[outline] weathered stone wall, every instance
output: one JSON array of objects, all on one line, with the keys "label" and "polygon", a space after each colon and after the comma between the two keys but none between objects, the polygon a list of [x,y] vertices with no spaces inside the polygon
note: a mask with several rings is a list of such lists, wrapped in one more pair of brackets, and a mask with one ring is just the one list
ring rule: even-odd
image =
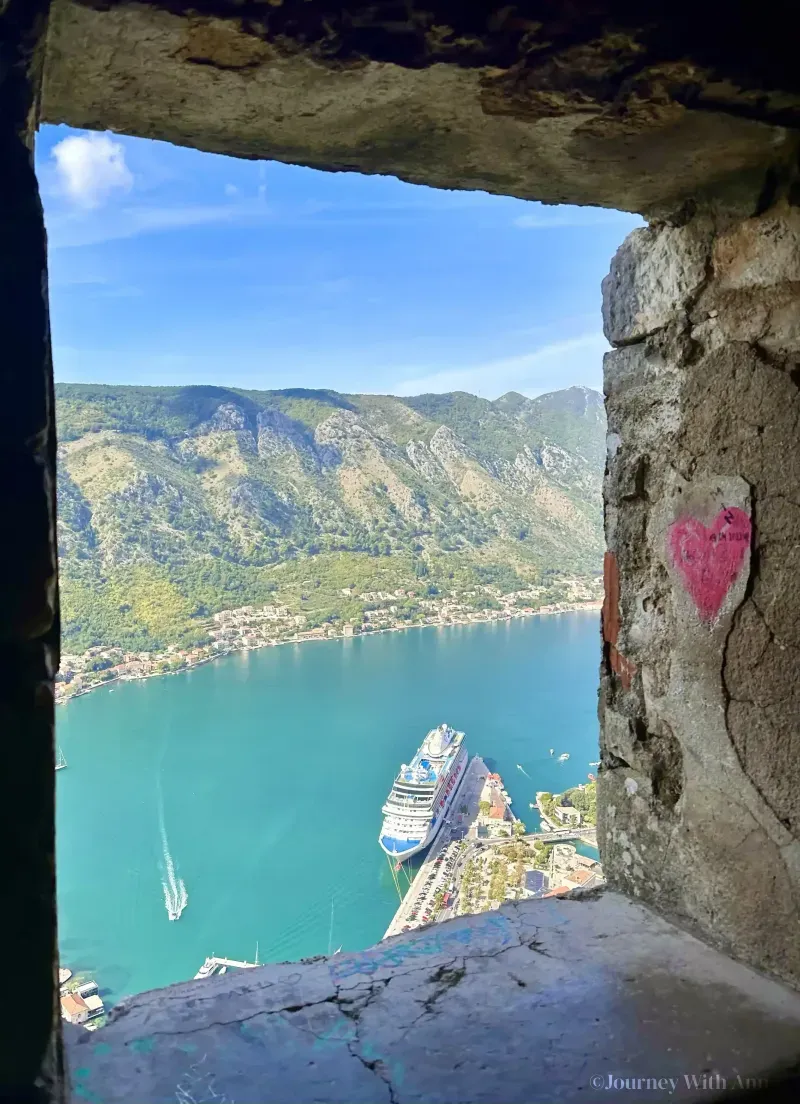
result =
[{"label": "weathered stone wall", "polygon": [[0,800],[0,853],[2,857],[2,902],[0,928],[6,998],[0,1008],[0,1100],[55,1099],[58,1095],[58,1058],[50,1043],[54,1019],[55,939],[53,685],[58,642],[54,516],[54,428],[52,422],[52,378],[47,298],[45,231],[33,165],[32,140],[47,2],[43,0],[11,0],[0,5],[0,332],[3,336],[0,357],[0,526],[0,733],[2,737],[2,796]]},{"label": "weathered stone wall", "polygon": [[602,745],[600,833],[610,883],[696,926],[705,936],[759,967],[800,984],[800,476],[800,212],[789,189],[763,213],[738,218],[700,211],[680,225],[654,225],[630,234],[615,257],[603,287],[605,334],[616,348],[605,357],[605,378],[609,427],[606,487],[607,581],[601,699]]},{"label": "weathered stone wall", "polygon": [[671,210],[699,191],[759,187],[764,167],[777,157],[800,124],[800,81],[795,53],[797,14],[762,0],[756,20],[733,4],[720,20],[688,0],[562,2],[431,0],[336,0],[53,0],[42,102],[43,119],[99,130],[109,129],[217,152],[369,173],[390,173],[414,182],[449,188],[474,188],[549,202],[589,203],[650,213]]}]

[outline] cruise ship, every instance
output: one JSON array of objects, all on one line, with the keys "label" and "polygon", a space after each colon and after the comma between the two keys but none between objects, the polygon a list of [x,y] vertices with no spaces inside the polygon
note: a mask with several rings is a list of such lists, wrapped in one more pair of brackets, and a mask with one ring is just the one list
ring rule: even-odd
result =
[{"label": "cruise ship", "polygon": [[464,733],[443,724],[429,732],[410,764],[402,764],[383,809],[384,819],[379,838],[380,845],[387,855],[399,861],[404,861],[425,848],[433,841],[445,819],[466,767],[468,759]]}]

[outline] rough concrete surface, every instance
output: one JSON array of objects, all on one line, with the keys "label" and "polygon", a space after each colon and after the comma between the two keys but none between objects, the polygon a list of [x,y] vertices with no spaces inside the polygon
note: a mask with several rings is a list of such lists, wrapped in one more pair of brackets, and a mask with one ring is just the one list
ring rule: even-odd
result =
[{"label": "rough concrete surface", "polygon": [[[270,966],[232,976],[184,984],[134,997],[116,1010],[109,1025],[96,1034],[81,1031],[68,1046],[74,1098],[128,1104],[214,1101],[236,1104],[327,1102],[497,1102],[707,1099],[712,1089],[730,1088],[794,1058],[800,1027],[800,996],[715,952],[641,906],[612,893],[507,906],[496,912],[455,920],[383,942],[364,952]],[[615,1078],[662,1080],[641,1093],[619,1091]]]},{"label": "rough concrete surface", "polygon": [[606,333],[619,347],[605,357],[609,454],[605,491],[607,542],[620,579],[614,648],[635,673],[625,686],[607,636],[602,683],[601,847],[611,884],[698,925],[707,937],[762,968],[800,984],[800,593],[797,582],[800,565],[800,379],[797,372],[800,338],[800,218],[785,196],[759,216],[720,221],[700,212],[679,229],[658,225],[628,236],[603,287]]},{"label": "rough concrete surface", "polygon": [[594,204],[647,212],[671,211],[699,192],[714,191],[752,206],[763,189],[766,169],[776,161],[792,161],[800,115],[800,95],[786,8],[781,12],[782,34],[768,36],[730,9],[722,25],[686,3],[635,5],[607,1],[585,5],[465,3],[454,0],[328,4],[321,0],[118,0],[53,0],[42,106],[43,120],[113,130],[240,156],[276,159],[319,167],[385,173],[439,187],[480,189],[550,202]]}]

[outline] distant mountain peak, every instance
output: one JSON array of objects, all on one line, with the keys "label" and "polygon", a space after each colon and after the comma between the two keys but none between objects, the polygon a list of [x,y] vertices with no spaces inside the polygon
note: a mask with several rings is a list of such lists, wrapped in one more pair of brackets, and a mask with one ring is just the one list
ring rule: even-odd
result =
[{"label": "distant mountain peak", "polygon": [[508,391],[496,399],[492,404],[507,413],[512,413],[517,411],[527,405],[531,400],[527,397],[516,391]]},{"label": "distant mountain peak", "polygon": [[591,417],[595,419],[603,411],[604,405],[603,396],[598,392],[583,385],[574,385],[568,388],[546,393],[531,401],[542,409],[546,409],[554,412],[561,411],[581,417]]}]

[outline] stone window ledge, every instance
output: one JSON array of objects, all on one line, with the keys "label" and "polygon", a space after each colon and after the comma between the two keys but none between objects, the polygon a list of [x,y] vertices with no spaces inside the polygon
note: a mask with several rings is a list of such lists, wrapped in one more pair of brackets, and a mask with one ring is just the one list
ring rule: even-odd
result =
[{"label": "stone window ledge", "polygon": [[[96,1033],[72,1029],[66,1039],[75,1099],[133,1104],[162,1102],[236,1104],[304,1102],[474,1102],[707,1100],[796,1060],[800,1030],[800,995],[732,960],[624,896],[608,891],[506,906],[498,911],[454,920],[380,943],[369,950],[260,968],[141,994],[116,1008],[107,1027]],[[662,1083],[636,1087],[633,1077]]]}]

